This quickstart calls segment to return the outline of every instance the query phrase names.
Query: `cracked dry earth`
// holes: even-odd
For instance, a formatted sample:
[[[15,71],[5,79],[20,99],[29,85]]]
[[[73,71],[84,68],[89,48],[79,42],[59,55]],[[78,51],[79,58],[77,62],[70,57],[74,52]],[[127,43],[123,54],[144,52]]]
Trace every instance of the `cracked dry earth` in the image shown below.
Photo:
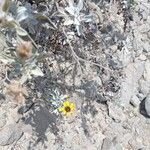
[[[49,114],[45,105],[40,101],[33,105],[29,103],[29,108],[25,110],[20,110],[26,112],[23,114],[17,114],[17,108],[13,108],[9,102],[3,100],[4,98],[2,94],[0,94],[1,103],[0,112],[0,150],[74,150],[150,150],[150,3],[146,0],[137,1],[138,5],[136,5],[133,14],[134,21],[130,22],[131,29],[133,30],[132,34],[129,34],[126,40],[126,46],[122,52],[118,52],[117,56],[124,66],[122,70],[123,78],[119,79],[120,87],[119,94],[118,92],[111,102],[110,100],[103,104],[100,104],[95,101],[92,102],[84,101],[84,97],[80,96],[75,93],[72,94],[72,99],[75,104],[75,109],[74,114],[70,117],[62,120],[57,118],[56,114]],[[5,73],[6,66],[1,65],[2,72],[0,78],[4,72]],[[143,13],[139,14],[139,10]]]

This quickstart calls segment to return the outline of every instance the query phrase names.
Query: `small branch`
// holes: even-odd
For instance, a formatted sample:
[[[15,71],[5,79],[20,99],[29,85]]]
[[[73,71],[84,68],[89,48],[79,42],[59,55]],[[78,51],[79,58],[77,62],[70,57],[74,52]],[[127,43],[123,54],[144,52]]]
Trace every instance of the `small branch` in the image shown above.
[[[68,44],[69,44],[70,48],[70,49],[75,60],[80,64],[80,61],[92,64],[93,65],[94,65],[107,70],[111,72],[112,72],[112,70],[108,68],[103,66],[100,64],[87,60],[78,56],[73,49],[73,48],[68,38],[67,37],[66,33],[65,32],[63,28],[64,35],[66,36]]]

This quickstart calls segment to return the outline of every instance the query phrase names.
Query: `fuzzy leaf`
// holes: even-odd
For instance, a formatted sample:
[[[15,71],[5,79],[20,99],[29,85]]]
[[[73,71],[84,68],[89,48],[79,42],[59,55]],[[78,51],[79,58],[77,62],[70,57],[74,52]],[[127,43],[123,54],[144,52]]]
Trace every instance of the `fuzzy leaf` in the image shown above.
[[[58,12],[64,16],[68,16],[67,15],[64,10],[64,8],[60,7],[58,7]]]
[[[36,26],[38,22],[35,17],[34,14],[34,12],[33,12],[31,4],[27,3],[26,2],[25,6],[23,6],[19,7],[17,11],[17,15],[16,19],[19,23],[20,21],[21,26],[23,26],[23,28],[29,30],[29,33],[34,34],[35,32],[35,28],[37,28],[37,26]]]
[[[78,19],[79,18],[74,18],[74,24],[76,25],[80,25],[80,23]]]
[[[14,19],[13,18],[13,17],[7,15],[5,18],[6,20],[7,21],[3,22],[2,27],[7,28],[13,28],[17,26],[17,25]]]
[[[69,18],[66,18],[65,23],[64,21],[64,25],[69,25],[74,24],[74,21]]]
[[[18,14],[16,19],[20,22],[24,20],[28,17],[28,13],[26,11],[28,10],[26,8],[22,6],[23,7],[19,7],[17,11]]]
[[[2,11],[7,12],[9,8],[10,1],[8,0],[2,0],[4,1],[2,7]]]
[[[74,1],[72,0],[68,0],[68,3],[70,7],[74,7]]]
[[[78,25],[76,25],[77,34],[80,36],[81,36],[81,27]]]
[[[5,64],[9,64],[7,63],[12,64],[10,63],[14,62],[14,59],[12,59],[6,56],[7,55],[0,54],[0,61],[4,63]]]
[[[81,11],[83,8],[83,0],[79,0],[78,4],[77,5],[78,11]]]
[[[51,28],[52,26],[54,30],[56,27],[49,18],[50,17],[48,17],[45,15],[40,13],[36,13],[38,14],[35,14],[35,18],[39,21],[40,20],[41,21],[45,21],[49,22],[49,23],[51,26]]]
[[[93,15],[91,14],[87,15],[86,15],[82,17],[82,21],[89,22],[93,21]]]
[[[74,7],[69,7],[71,6],[65,8],[65,10],[70,14],[73,16],[75,15],[74,11]]]
[[[17,35],[22,36],[27,36],[28,35],[26,31],[24,29],[20,28],[16,28]]]
[[[23,84],[29,79],[31,79],[31,77],[29,73],[27,74],[23,74],[20,80],[20,83]]]
[[[9,12],[15,17],[17,14],[17,2],[11,1],[9,8]]]
[[[44,75],[40,68],[37,66],[30,71],[32,75],[37,76],[43,76]]]

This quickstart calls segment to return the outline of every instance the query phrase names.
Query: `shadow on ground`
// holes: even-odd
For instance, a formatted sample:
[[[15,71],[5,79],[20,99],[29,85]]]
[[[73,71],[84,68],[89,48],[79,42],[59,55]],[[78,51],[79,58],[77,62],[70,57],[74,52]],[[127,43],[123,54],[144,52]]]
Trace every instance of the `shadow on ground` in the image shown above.
[[[55,114],[50,112],[46,106],[43,102],[35,102],[37,103],[33,103],[30,107],[30,109],[23,109],[26,110],[23,118],[22,118],[24,122],[26,125],[30,125],[32,126],[33,134],[33,139],[30,140],[28,149],[32,149],[40,142],[46,149],[46,145],[45,143],[47,140],[46,132],[51,132],[53,134],[59,139],[59,136],[58,131],[59,133],[58,124],[58,116]],[[19,111],[21,112],[21,108]],[[34,138],[35,136],[35,140]]]

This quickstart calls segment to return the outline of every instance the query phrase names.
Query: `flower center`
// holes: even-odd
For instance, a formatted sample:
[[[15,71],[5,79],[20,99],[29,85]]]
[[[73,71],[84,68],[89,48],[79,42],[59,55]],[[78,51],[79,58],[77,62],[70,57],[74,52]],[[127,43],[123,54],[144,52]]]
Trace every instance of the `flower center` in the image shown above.
[[[72,111],[71,110],[71,109],[68,105],[66,108],[65,106],[65,111],[68,112]]]

